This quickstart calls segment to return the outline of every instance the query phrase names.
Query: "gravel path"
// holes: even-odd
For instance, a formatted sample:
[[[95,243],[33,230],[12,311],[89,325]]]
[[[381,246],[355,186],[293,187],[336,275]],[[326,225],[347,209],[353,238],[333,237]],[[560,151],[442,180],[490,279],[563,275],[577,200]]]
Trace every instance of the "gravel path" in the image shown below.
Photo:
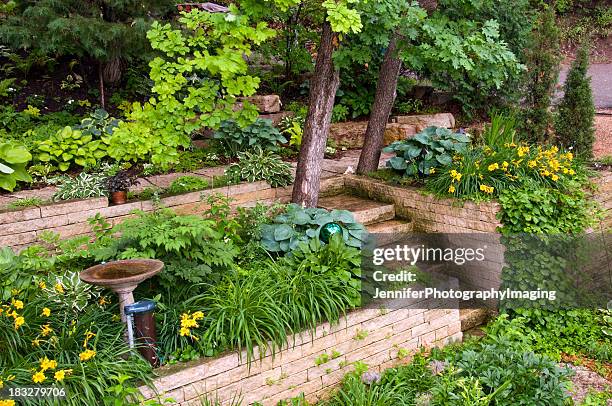
[[[600,158],[606,156],[612,156],[612,108],[610,111],[610,115],[598,115],[595,117],[596,135],[596,139],[593,150],[595,158]]]
[[[612,384],[607,380],[598,374],[582,366],[577,366],[570,363],[566,364],[561,363],[561,367],[566,366],[573,370],[574,374],[571,378],[573,386],[570,393],[576,405],[579,405],[585,398],[589,392],[599,392],[612,390]],[[604,406],[612,406],[612,400],[608,400],[607,405],[601,405]]]

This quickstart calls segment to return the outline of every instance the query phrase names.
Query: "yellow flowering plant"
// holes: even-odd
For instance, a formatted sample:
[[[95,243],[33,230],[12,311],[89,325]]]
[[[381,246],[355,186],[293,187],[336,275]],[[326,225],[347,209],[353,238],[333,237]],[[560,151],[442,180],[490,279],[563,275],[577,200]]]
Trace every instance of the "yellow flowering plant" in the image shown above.
[[[495,198],[504,190],[529,180],[533,180],[540,184],[556,188],[563,188],[568,182],[576,177],[578,170],[571,152],[560,151],[558,147],[529,146],[521,143],[510,142],[495,148],[488,146],[475,146],[453,161],[451,165],[441,170],[429,180],[426,185],[427,189],[439,195],[452,195],[456,197],[466,197],[477,200]]]

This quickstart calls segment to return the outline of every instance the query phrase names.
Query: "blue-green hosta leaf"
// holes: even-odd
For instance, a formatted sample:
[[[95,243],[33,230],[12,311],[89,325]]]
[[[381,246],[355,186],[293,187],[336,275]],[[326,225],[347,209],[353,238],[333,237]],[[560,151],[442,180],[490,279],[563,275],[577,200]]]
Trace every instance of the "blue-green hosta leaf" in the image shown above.
[[[332,210],[330,213],[334,220],[342,223],[349,224],[353,223],[355,222],[353,214],[350,211],[346,210]]]
[[[317,236],[318,234],[318,229],[310,228],[306,230],[306,236],[310,237],[308,238],[313,238]]]
[[[364,239],[364,236],[366,233],[364,229],[349,229],[348,231],[351,236],[360,240],[361,241],[365,240]]]
[[[266,239],[262,239],[261,242],[262,246],[268,251],[273,252],[277,252],[281,250],[279,242],[272,240]]]
[[[436,156],[436,160],[441,164],[445,166],[450,165],[452,162],[452,158],[450,155],[446,154],[441,154]]]
[[[404,158],[408,159],[410,160],[415,158],[421,154],[422,148],[422,147],[412,144],[408,144],[408,148],[405,150],[404,154]]]
[[[333,217],[329,214],[327,212],[319,214],[318,214],[313,218],[314,223],[320,226],[324,225],[328,223],[333,222]]]
[[[457,133],[453,133],[450,137],[455,140],[462,143],[469,143],[470,141],[470,137],[465,134]]]
[[[277,241],[281,241],[290,239],[295,233],[294,229],[289,225],[287,224],[281,224],[276,227],[274,231],[274,239]]]
[[[401,157],[392,157],[387,163],[387,165],[396,170],[403,170],[407,168],[407,164],[405,159]]]
[[[350,237],[345,241],[348,246],[349,246],[357,248],[361,248],[362,242],[356,238]]]
[[[422,132],[413,137],[411,140],[413,140],[422,144],[426,146],[429,146],[430,142],[431,141],[429,136],[426,133]]]
[[[280,241],[279,246],[281,251],[288,252],[290,247],[290,240],[287,239],[287,240]]]
[[[298,225],[305,225],[310,223],[311,219],[311,218],[308,214],[303,211],[299,210],[301,211],[296,211],[290,214],[291,221],[295,224]]]
[[[417,174],[418,173],[418,169],[416,165],[417,164],[410,164],[406,170],[406,175],[409,176],[413,176]]]

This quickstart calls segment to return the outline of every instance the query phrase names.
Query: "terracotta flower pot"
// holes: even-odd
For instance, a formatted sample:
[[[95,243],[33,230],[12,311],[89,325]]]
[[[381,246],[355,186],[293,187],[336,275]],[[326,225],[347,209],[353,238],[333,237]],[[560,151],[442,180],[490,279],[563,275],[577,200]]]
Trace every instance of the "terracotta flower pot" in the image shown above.
[[[116,205],[125,204],[127,201],[127,191],[118,191],[114,192],[111,192],[111,196],[110,197],[111,203],[115,204]]]

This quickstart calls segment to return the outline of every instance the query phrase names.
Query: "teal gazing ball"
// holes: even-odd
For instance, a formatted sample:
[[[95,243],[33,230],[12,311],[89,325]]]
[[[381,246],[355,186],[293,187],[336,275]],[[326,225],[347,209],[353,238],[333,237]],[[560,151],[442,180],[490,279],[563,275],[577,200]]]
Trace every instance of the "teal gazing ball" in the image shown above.
[[[322,226],[320,231],[319,238],[323,243],[328,243],[332,235],[337,234],[342,234],[342,229],[340,225],[334,222],[330,222]]]

